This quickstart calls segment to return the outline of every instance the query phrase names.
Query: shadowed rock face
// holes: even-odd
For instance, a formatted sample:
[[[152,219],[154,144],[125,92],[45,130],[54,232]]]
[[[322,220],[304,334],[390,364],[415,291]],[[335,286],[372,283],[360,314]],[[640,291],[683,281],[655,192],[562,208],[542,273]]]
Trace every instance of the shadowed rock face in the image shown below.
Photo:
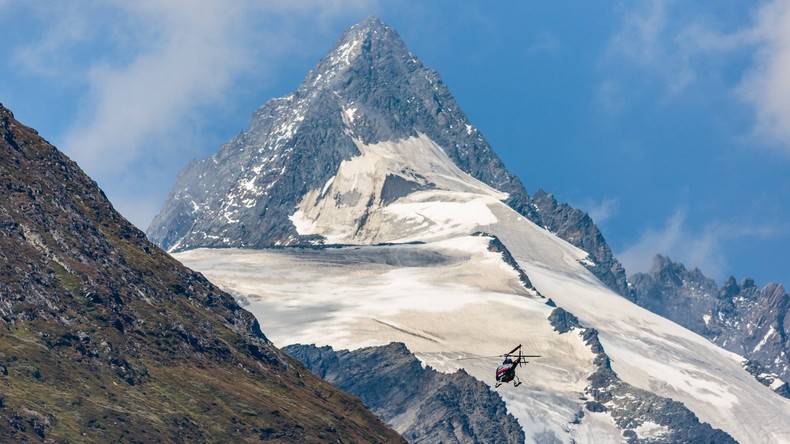
[[[275,440],[279,442],[398,442],[402,439],[364,407],[360,401],[311,375],[302,365],[278,350],[266,339],[254,317],[239,307],[233,298],[167,255],[115,211],[97,186],[77,165],[28,128],[16,121],[11,112],[0,105],[0,386],[0,442],[109,442],[134,440],[179,442]]]
[[[672,320],[698,333],[709,332],[703,314],[711,314],[716,304],[718,289],[716,283],[711,279],[706,278],[698,269],[688,270],[681,264],[675,263],[663,256],[657,256],[650,273],[633,275],[631,279],[632,292],[636,303],[662,316]]]
[[[359,397],[375,412],[411,442],[433,442],[456,443],[474,442],[523,443],[526,437],[514,417],[506,411],[504,401],[485,384],[462,371],[451,374],[439,373],[429,367],[425,369],[403,344],[393,343],[386,346],[365,348],[351,352],[344,350],[335,351],[329,347],[316,347],[312,345],[292,345],[282,349],[300,360],[314,373],[342,389]]]
[[[600,232],[585,213],[556,202],[553,197],[542,192],[532,201],[520,180],[509,172],[482,135],[469,121],[438,74],[421,63],[408,49],[395,31],[375,18],[369,18],[345,31],[328,54],[308,74],[296,92],[285,97],[269,101],[255,112],[248,128],[226,144],[213,156],[190,164],[181,173],[167,201],[148,229],[148,235],[157,244],[170,251],[180,251],[200,247],[246,247],[253,248],[321,242],[317,236],[299,236],[289,218],[304,195],[311,190],[322,189],[337,172],[341,162],[360,154],[354,140],[368,145],[424,134],[437,143],[460,169],[486,184],[509,194],[507,203],[518,212],[588,252],[594,265],[590,269],[604,282],[621,294],[627,295],[624,270],[613,257]],[[430,188],[431,184],[393,176],[385,185],[384,202],[388,203],[409,192]]]
[[[723,348],[741,355],[752,361],[746,369],[762,369],[756,376],[767,372],[776,374],[770,378],[766,376],[757,379],[776,390],[781,394],[786,392],[781,383],[771,385],[777,377],[785,381],[790,380],[790,338],[790,320],[787,315],[790,298],[782,285],[770,284],[760,289],[751,278],[744,278],[739,284],[734,277],[729,277],[719,289],[714,280],[705,277],[699,269],[687,270],[683,264],[674,262],[669,259],[658,255],[650,272],[636,274],[630,278],[633,298],[636,303],[681,325],[709,339]]]

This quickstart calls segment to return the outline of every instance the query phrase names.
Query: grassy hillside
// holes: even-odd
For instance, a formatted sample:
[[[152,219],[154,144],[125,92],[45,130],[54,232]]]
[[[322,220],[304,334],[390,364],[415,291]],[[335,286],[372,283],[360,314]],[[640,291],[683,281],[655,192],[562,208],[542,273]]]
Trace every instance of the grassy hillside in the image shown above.
[[[353,397],[316,378],[300,364],[275,348],[264,336],[256,320],[201,275],[186,268],[151,243],[115,211],[95,183],[72,162],[0,105],[0,442],[38,441],[75,442],[187,442],[204,441],[235,442],[269,440],[280,442],[402,442],[400,438]]]

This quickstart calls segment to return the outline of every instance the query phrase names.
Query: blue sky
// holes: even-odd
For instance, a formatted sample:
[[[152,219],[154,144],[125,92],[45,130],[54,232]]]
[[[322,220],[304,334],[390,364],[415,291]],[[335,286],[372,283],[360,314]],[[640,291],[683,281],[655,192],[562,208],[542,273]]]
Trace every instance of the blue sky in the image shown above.
[[[790,1],[499,2],[495,8],[478,1],[204,1],[0,1],[0,23],[4,36],[0,44],[0,101],[20,119],[81,164],[125,216],[144,229],[162,204],[177,174],[190,159],[206,157],[246,126],[253,111],[267,100],[290,93],[345,28],[373,13],[395,28],[418,58],[439,72],[471,120],[483,133],[510,169],[520,177],[531,194],[539,187],[590,213],[629,273],[648,269],[655,253],[663,253],[720,280],[729,275],[790,283]]]

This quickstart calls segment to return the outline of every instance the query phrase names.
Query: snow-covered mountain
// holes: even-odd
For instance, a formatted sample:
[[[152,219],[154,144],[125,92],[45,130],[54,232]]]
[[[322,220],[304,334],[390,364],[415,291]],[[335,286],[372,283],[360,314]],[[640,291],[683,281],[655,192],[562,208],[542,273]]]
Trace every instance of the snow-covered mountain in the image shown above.
[[[483,136],[467,118],[437,73],[423,65],[407,48],[396,32],[373,16],[352,27],[340,36],[333,49],[310,71],[295,93],[268,102],[255,112],[248,128],[222,147],[219,152],[209,158],[191,163],[181,174],[164,206],[147,231],[152,240],[170,252],[202,247],[241,247],[256,248],[322,242],[321,238],[300,233],[289,219],[295,207],[310,190],[320,188],[335,176],[341,163],[360,155],[360,146],[423,137],[431,140],[457,168],[492,188],[507,193],[507,204],[540,226],[544,226],[591,254],[590,268],[601,280],[621,294],[627,295],[625,272],[614,257],[600,232],[585,214],[560,203],[541,191],[531,200],[520,180],[507,170]],[[415,186],[428,186],[408,171],[395,171],[388,185],[387,192],[401,192]]]
[[[493,387],[496,356],[521,343],[529,353],[542,355],[520,370],[522,386],[505,385],[496,390],[531,442],[790,442],[790,403],[754,379],[743,367],[743,358],[621,296],[621,270],[590,220],[542,192],[531,200],[517,179],[507,172],[477,130],[468,122],[436,74],[421,65],[390,28],[371,18],[346,32],[293,95],[270,102],[257,111],[249,129],[221,148],[218,154],[188,167],[149,233],[179,259],[237,297],[258,318],[268,337],[279,346],[302,343],[350,350],[401,342],[425,365],[451,375],[460,369]],[[407,409],[394,415],[396,431],[410,430],[419,417]],[[335,358],[326,353],[317,367],[327,371]],[[275,245],[289,248],[259,249]]]
[[[722,347],[752,360],[749,366],[760,380],[786,396],[790,395],[790,389],[784,381],[790,381],[790,338],[790,319],[787,315],[790,308],[790,297],[781,284],[770,284],[761,288],[751,278],[745,278],[738,282],[732,276],[725,280],[720,289],[713,279],[705,277],[699,269],[687,270],[685,266],[660,255],[655,259],[653,268],[647,273],[638,273],[630,278],[634,302],[708,338]]]

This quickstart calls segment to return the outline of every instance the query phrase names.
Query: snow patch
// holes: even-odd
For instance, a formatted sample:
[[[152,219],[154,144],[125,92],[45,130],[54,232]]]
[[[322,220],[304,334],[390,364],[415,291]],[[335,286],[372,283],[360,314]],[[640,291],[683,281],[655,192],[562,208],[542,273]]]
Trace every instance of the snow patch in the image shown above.
[[[580,263],[588,267],[595,267],[596,265],[596,263],[592,260],[591,260],[589,256],[586,256],[586,257],[579,260]]]
[[[762,339],[755,347],[753,351],[756,353],[757,352],[767,343],[771,336],[773,336],[776,332],[772,324],[769,328],[768,332],[766,334]]]
[[[646,421],[634,429],[637,435],[641,439],[655,439],[664,437],[669,431],[667,427],[650,421]]]
[[[353,107],[355,108],[348,108],[343,110],[345,121],[350,124],[354,122],[355,118],[355,113],[357,112],[357,108]]]
[[[325,184],[320,194],[322,197],[325,196],[327,191],[332,184],[335,178],[335,176],[332,176]]]
[[[341,61],[347,65],[351,65],[350,64],[351,57],[358,48],[360,41],[359,39],[356,39],[345,43],[339,47],[336,50],[331,57],[334,62]]]
[[[437,144],[422,133],[415,137],[366,145],[355,139],[361,155],[342,162],[335,176],[320,189],[312,190],[305,195],[290,218],[300,235],[319,234],[332,243],[359,244],[365,243],[402,242],[412,240],[436,240],[453,235],[470,234],[478,228],[495,223],[496,219],[486,206],[500,204],[507,195],[484,184],[460,170]],[[388,176],[399,176],[405,183],[414,184],[416,188],[386,205],[381,192]]]
[[[452,201],[446,202],[432,200],[412,202],[395,202],[384,209],[384,213],[409,224],[427,228],[427,230],[420,230],[420,239],[433,234],[438,237],[447,232],[456,233],[472,233],[478,227],[496,223],[497,219],[488,207],[488,204],[493,203],[489,198],[480,197],[461,201]],[[444,194],[439,192],[421,192],[420,196],[428,195],[432,197]],[[409,237],[405,236],[399,239],[394,239],[395,242],[409,241]]]
[[[552,308],[526,293],[513,270],[502,266],[501,255],[487,251],[487,238],[469,239],[472,230],[496,234],[539,292],[578,317],[583,326],[595,328],[617,374],[625,383],[684,403],[702,420],[732,435],[739,442],[790,442],[790,403],[772,393],[741,368],[741,357],[720,349],[706,339],[636,305],[606,287],[582,263],[588,254],[540,228],[501,202],[508,196],[463,173],[429,137],[420,136],[368,145],[355,141],[361,155],[342,162],[333,179],[304,195],[291,219],[299,234],[319,234],[331,243],[362,244],[421,241],[426,244],[316,250],[247,252],[236,250],[195,250],[176,256],[232,293],[247,297],[250,309],[276,344],[312,343],[350,349],[401,341],[426,364],[449,373],[462,367],[478,379],[491,383],[496,362],[477,360],[457,361],[453,356],[485,357],[502,353],[503,344],[523,343],[525,349],[545,357],[529,363],[529,376],[518,389],[504,385],[498,391],[525,430],[548,430],[567,442],[614,442],[623,439],[605,426],[608,416],[585,415],[596,419],[569,426],[581,408],[579,398],[594,367],[592,353],[578,335],[558,335],[546,320]],[[386,177],[395,175],[411,186],[385,203],[381,196]],[[643,434],[661,433],[653,424],[643,424]]]

